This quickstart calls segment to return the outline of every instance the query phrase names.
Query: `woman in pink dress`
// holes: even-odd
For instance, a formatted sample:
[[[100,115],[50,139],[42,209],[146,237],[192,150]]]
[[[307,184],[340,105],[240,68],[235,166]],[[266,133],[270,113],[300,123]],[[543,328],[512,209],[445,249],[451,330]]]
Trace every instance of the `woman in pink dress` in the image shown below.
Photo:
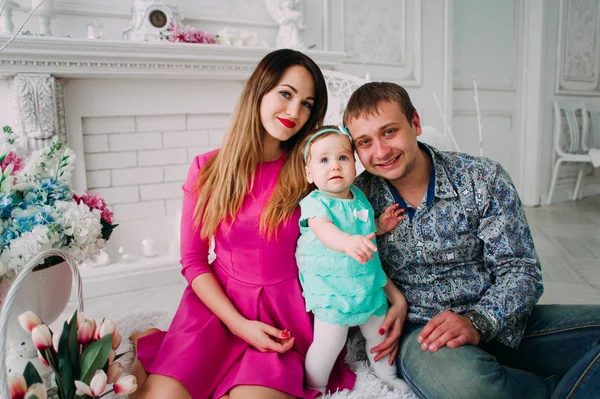
[[[138,381],[138,389],[132,398],[230,398],[314,398],[319,392],[304,387],[304,358],[312,340],[312,322],[305,310],[295,257],[296,242],[299,236],[299,201],[306,193],[307,187],[299,161],[302,151],[296,144],[323,121],[327,105],[326,85],[318,66],[304,54],[291,50],[277,50],[265,56],[246,83],[230,128],[221,149],[199,156],[193,161],[184,188],[181,230],[181,253],[182,273],[189,283],[168,332],[153,330],[132,337],[137,350],[137,357],[132,370]],[[339,358],[328,387],[332,391],[354,387],[355,376]],[[215,239],[216,261],[208,263],[209,241]]]

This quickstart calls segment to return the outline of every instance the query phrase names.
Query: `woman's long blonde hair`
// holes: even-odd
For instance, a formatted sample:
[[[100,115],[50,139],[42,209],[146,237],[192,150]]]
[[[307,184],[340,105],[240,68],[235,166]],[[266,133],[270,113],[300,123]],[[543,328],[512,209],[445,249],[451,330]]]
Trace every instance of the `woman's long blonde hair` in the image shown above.
[[[253,185],[256,168],[263,156],[263,136],[264,130],[260,118],[260,106],[263,96],[277,85],[288,68],[295,65],[303,66],[312,75],[315,91],[315,100],[308,120],[298,133],[281,144],[288,154],[278,177],[276,186],[262,213],[260,220],[260,232],[268,237],[274,235],[279,224],[289,219],[301,199],[305,195],[308,186],[304,176],[303,159],[303,150],[297,145],[310,132],[323,121],[327,107],[327,92],[325,80],[318,66],[308,57],[300,52],[288,49],[282,49],[267,54],[260,62],[246,83],[233,116],[233,121],[221,148],[201,169],[196,188],[199,194],[194,216],[195,227],[201,226],[200,234],[203,239],[209,239],[214,235],[219,224],[226,219],[232,221],[241,208],[244,198]]]

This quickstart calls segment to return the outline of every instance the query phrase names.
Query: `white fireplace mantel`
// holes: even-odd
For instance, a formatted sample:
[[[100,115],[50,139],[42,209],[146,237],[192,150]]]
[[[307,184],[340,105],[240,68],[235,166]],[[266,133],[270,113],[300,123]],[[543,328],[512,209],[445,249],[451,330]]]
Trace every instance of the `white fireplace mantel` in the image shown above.
[[[18,36],[0,55],[0,79],[8,79],[16,115],[15,130],[26,137],[29,149],[33,150],[55,139],[67,141],[77,155],[73,183],[74,189],[80,193],[90,188],[113,198],[109,202],[120,225],[110,243],[111,264],[103,266],[82,268],[85,296],[92,297],[174,283],[182,281],[178,257],[170,253],[177,219],[171,211],[180,199],[170,192],[176,189],[178,195],[190,161],[188,153],[205,151],[217,145],[225,130],[227,114],[232,110],[243,84],[263,57],[273,49],[183,43],[114,41],[28,36]],[[346,54],[341,52],[305,51],[322,69],[333,69],[344,61]],[[136,247],[146,237],[153,238],[170,251],[154,258],[140,256]],[[123,261],[116,254],[119,245],[124,245],[126,253],[132,253],[136,261]],[[151,182],[146,176],[134,177],[128,182],[118,182],[115,178],[143,172],[152,174]],[[100,175],[110,178],[107,184],[94,180]],[[130,157],[120,167],[115,158]],[[9,39],[0,35],[0,47]],[[105,164],[92,166],[100,157]],[[181,169],[181,176],[173,177]],[[155,82],[148,86],[149,78]]]
[[[15,39],[0,55],[0,77],[9,77],[19,73],[33,73],[50,74],[60,78],[116,78],[120,77],[137,78],[199,78],[243,80],[247,79],[261,58],[274,49],[270,48],[239,47],[209,44],[174,43],[168,42],[143,42],[96,40],[32,36],[23,35]],[[332,69],[346,57],[346,52],[314,51],[305,51],[321,68]],[[9,39],[5,37],[0,37],[0,47]]]

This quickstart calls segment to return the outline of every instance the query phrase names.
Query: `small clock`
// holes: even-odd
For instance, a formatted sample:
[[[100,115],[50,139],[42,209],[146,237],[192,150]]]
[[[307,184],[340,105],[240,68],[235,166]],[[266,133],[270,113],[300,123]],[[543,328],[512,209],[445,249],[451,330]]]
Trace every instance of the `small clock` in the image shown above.
[[[154,9],[156,10],[152,10],[149,14],[149,20],[152,25],[156,28],[162,28],[166,26],[167,26],[168,18],[167,14],[162,10],[158,9]]]
[[[167,5],[164,1],[156,0],[135,0],[130,9],[131,15],[131,23],[129,27],[123,34],[123,39],[128,40],[149,41],[161,39],[162,34],[168,31],[171,25],[181,27],[183,17],[179,14],[175,5]]]

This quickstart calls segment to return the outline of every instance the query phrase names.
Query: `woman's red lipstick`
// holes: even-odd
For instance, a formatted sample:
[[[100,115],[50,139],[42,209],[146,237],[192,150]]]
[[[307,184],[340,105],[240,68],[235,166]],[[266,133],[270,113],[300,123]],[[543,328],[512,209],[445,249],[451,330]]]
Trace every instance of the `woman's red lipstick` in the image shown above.
[[[290,128],[292,128],[296,126],[296,123],[292,121],[287,119],[277,117],[279,118],[277,118],[285,127]]]

